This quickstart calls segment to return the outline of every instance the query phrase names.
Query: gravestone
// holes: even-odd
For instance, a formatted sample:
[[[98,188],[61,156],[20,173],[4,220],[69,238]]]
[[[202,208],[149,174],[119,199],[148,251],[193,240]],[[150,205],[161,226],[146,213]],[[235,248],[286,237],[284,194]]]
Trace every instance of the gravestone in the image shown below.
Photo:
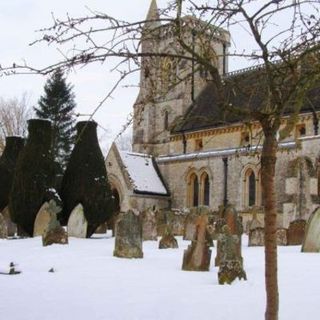
[[[250,229],[249,236],[249,241],[248,246],[264,246],[265,244],[264,238],[265,234],[264,228],[260,227],[258,227],[254,229]]]
[[[2,214],[6,222],[7,226],[7,231],[8,237],[14,237],[17,232],[17,226],[16,224],[12,222],[9,210],[9,208],[8,206],[3,209]]]
[[[168,211],[163,210],[159,210],[156,215],[157,231],[157,235],[162,236],[166,235],[165,234],[166,229],[167,225],[167,219],[166,217],[168,213]]]
[[[311,215],[309,219],[306,227],[306,231],[302,247],[302,252],[320,252],[320,208],[317,208]]]
[[[280,246],[286,246],[287,244],[287,229],[283,228],[278,228],[276,233],[277,239],[277,245]]]
[[[57,215],[61,210],[61,209],[56,203],[54,200],[50,200],[49,202],[45,202],[41,207],[38,212],[34,223],[34,230],[33,235],[34,237],[41,236],[47,231],[50,223],[54,223],[58,224],[57,219]]]
[[[69,218],[67,228],[69,237],[84,238],[86,238],[87,234],[87,229],[88,223],[85,217],[84,212],[83,206],[79,203],[72,211]]]
[[[176,239],[172,233],[171,227],[169,226],[167,226],[165,232],[165,233],[159,242],[159,249],[177,248],[178,248],[178,243]]]
[[[115,235],[115,248],[113,254],[114,256],[124,258],[143,258],[142,243],[142,224],[139,216],[135,214],[131,209],[127,213],[120,213],[116,224]]]
[[[247,230],[246,231],[248,235],[252,229],[253,230],[257,228],[261,228],[263,227],[262,223],[258,220],[257,215],[257,211],[254,209],[252,209],[252,217],[251,221],[248,222],[247,226]]]
[[[299,219],[291,222],[287,231],[287,239],[288,245],[301,245],[303,241],[305,234],[306,221],[302,219]]]
[[[6,222],[2,214],[0,212],[0,239],[6,239],[8,237],[7,226]]]
[[[237,278],[246,280],[246,274],[243,268],[243,264],[242,259],[239,255],[238,248],[240,240],[238,235],[232,235],[229,227],[226,223],[222,228],[221,232],[218,237],[219,244],[221,252],[220,255],[218,278],[219,284],[230,284]]]
[[[221,205],[219,215],[220,216],[217,220],[215,225],[218,236],[217,247],[217,251],[215,261],[215,266],[220,266],[220,258],[222,253],[219,239],[219,235],[223,233],[224,226],[228,226],[231,235],[238,237],[238,241],[236,242],[237,246],[237,251],[238,259],[242,264],[241,241],[241,237],[243,232],[243,228],[241,219],[238,214],[235,208],[230,203],[225,207]]]
[[[142,224],[143,236],[143,240],[148,240],[157,241],[157,226],[156,217],[155,213],[151,210],[146,210],[142,215]]]
[[[192,242],[184,252],[182,270],[189,271],[209,271],[210,265],[211,255],[211,251],[209,248],[209,244],[207,240],[207,235],[208,215],[202,215],[197,218],[196,225],[196,240],[193,240]]]
[[[192,208],[189,214],[187,214],[185,221],[184,231],[183,238],[185,240],[190,240],[192,241],[196,239],[197,233],[196,227],[196,223],[198,216],[196,209],[197,208]]]
[[[42,242],[43,246],[48,246],[54,244],[68,244],[68,235],[64,228],[59,225],[58,225],[53,228],[49,227],[42,236]]]
[[[173,235],[178,236],[182,236],[184,233],[185,218],[185,214],[182,213],[184,212],[177,211],[179,212],[172,211],[168,211],[167,213],[166,220],[168,225],[171,226]]]
[[[107,222],[103,223],[96,229],[94,233],[99,234],[105,234],[107,231]]]

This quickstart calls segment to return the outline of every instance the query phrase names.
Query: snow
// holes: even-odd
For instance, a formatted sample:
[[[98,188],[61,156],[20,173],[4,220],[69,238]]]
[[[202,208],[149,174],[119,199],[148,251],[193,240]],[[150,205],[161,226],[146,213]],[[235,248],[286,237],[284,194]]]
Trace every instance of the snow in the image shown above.
[[[144,154],[135,153],[123,151],[119,151],[122,161],[127,170],[128,173],[134,186],[135,191],[158,194],[161,195],[167,195],[167,191],[160,178],[154,166],[151,156]]]
[[[144,259],[125,259],[113,257],[114,239],[110,235],[96,236],[90,239],[69,238],[69,245],[57,245],[42,247],[40,237],[14,240],[0,240],[0,270],[7,270],[11,261],[16,263],[23,274],[11,276],[0,275],[0,309],[1,319],[20,320],[89,320],[180,320],[205,320],[209,319],[226,320],[255,320],[264,319],[265,298],[264,279],[264,247],[247,247],[247,238],[243,237],[243,255],[248,281],[238,281],[231,285],[219,286],[217,279],[217,269],[214,265],[216,249],[212,248],[211,268],[209,272],[189,272],[181,270],[183,251],[189,243],[178,237],[179,249],[158,250],[158,242],[146,241],[143,246]],[[309,319],[319,319],[320,283],[319,271],[320,254],[301,253],[299,246],[279,247],[280,320]],[[48,272],[53,267],[54,273]]]

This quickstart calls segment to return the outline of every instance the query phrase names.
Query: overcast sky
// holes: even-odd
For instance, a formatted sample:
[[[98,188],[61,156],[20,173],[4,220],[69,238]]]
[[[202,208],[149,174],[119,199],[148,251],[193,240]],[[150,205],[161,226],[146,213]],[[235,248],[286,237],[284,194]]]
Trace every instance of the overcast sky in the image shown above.
[[[87,7],[93,10],[100,11],[125,20],[143,19],[147,13],[151,0],[27,0],[0,0],[0,40],[1,44],[0,57],[0,65],[9,65],[13,62],[22,63],[25,59],[28,64],[38,67],[43,67],[52,63],[62,57],[54,46],[39,45],[29,46],[28,44],[40,37],[35,31],[52,24],[52,12],[56,17],[65,18],[67,12],[71,17],[82,16],[88,13]],[[109,73],[110,66],[95,64],[72,73],[68,77],[68,81],[74,85],[74,90],[78,107],[78,112],[86,114],[91,112],[99,103],[114,84],[117,75]],[[108,101],[95,116],[95,120],[110,131],[109,139],[115,136],[121,129],[126,120],[127,116],[132,110],[132,106],[137,94],[137,88],[128,88],[119,90],[114,94],[113,99]],[[43,92],[43,86],[46,78],[38,75],[21,75],[0,78],[0,96],[6,98],[21,97],[23,93],[28,93],[30,105],[35,105],[38,99]],[[245,42],[240,29],[235,37]],[[158,0],[158,6],[163,6],[168,2],[165,0]],[[231,65],[231,69],[240,68],[244,65]],[[133,82],[138,83],[137,76]]]

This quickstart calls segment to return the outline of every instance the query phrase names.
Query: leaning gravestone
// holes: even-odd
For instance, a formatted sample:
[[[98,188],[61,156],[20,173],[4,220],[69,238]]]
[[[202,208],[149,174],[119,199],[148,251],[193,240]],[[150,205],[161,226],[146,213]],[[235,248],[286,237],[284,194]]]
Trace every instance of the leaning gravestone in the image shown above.
[[[317,208],[312,214],[309,219],[307,224],[305,236],[302,247],[302,252],[320,252],[320,208]]]
[[[306,221],[302,219],[297,219],[299,220],[292,221],[289,226],[287,233],[287,237],[288,245],[301,245],[303,241],[305,234]]]
[[[182,270],[189,271],[209,271],[210,265],[211,255],[211,251],[209,248],[209,244],[207,240],[208,239],[207,235],[208,215],[202,215],[197,218],[196,225],[196,232],[197,230],[196,240],[193,240],[192,242],[184,252]]]
[[[2,214],[0,212],[0,239],[6,239],[8,235],[7,229],[7,225],[5,220]]]
[[[249,241],[248,246],[264,246],[265,243],[264,238],[265,233],[264,228],[260,227],[258,227],[254,229],[250,229],[249,236]]]
[[[223,228],[227,225],[231,234],[239,238],[237,242],[236,241],[237,246],[237,250],[238,260],[242,262],[241,243],[241,237],[243,232],[243,228],[241,219],[238,214],[235,208],[229,203],[226,207],[222,206],[220,208],[220,218],[217,220],[215,225],[218,236],[217,247],[217,251],[215,261],[215,266],[220,266],[220,260],[222,253],[223,255],[222,249],[220,245],[219,235],[223,233]]]
[[[15,235],[17,232],[17,226],[16,224],[12,222],[9,210],[9,208],[8,206],[3,209],[2,214],[6,222],[7,226],[7,232],[9,237],[15,236]]]
[[[124,258],[143,258],[142,243],[142,224],[139,216],[134,213],[134,212],[130,210],[125,213],[120,213],[116,224],[115,233],[115,248],[113,254],[114,256]]]
[[[157,224],[156,217],[155,213],[151,210],[149,209],[142,214],[142,222],[143,236],[143,240],[150,240],[157,241]]]
[[[277,239],[277,245],[280,246],[286,246],[287,244],[287,229],[283,228],[278,228],[276,233]]]
[[[178,248],[178,243],[176,239],[172,233],[171,227],[169,226],[167,226],[164,233],[165,233],[161,239],[159,243],[159,249],[177,248]]]
[[[37,214],[34,225],[34,231],[33,235],[34,237],[38,236],[42,236],[48,229],[50,224],[54,223],[58,224],[57,219],[57,215],[61,210],[61,209],[56,203],[54,200],[50,200],[49,202],[45,202],[41,207]]]
[[[84,238],[86,238],[87,234],[87,229],[88,223],[85,217],[84,212],[83,206],[79,203],[72,211],[69,218],[67,228],[69,237]]]
[[[243,268],[243,264],[242,259],[239,255],[238,250],[238,244],[240,240],[237,235],[232,235],[230,229],[228,225],[224,225],[218,237],[218,240],[220,244],[220,248],[221,252],[220,256],[218,278],[219,284],[230,284],[237,278],[246,280],[246,274]]]

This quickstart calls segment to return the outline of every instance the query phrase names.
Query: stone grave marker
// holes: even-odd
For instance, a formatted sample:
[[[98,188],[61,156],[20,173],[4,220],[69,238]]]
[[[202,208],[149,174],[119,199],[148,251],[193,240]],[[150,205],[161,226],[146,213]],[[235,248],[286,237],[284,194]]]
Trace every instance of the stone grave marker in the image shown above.
[[[142,217],[142,224],[143,236],[143,240],[148,240],[157,241],[157,224],[156,217],[155,213],[151,210],[150,209],[143,212]]]
[[[113,254],[114,256],[124,258],[143,258],[142,243],[142,225],[140,217],[131,210],[125,213],[120,213],[116,224],[115,233],[115,248]]]
[[[260,227],[256,227],[258,228],[250,229],[249,236],[249,241],[248,246],[264,246],[265,244],[264,237],[265,239],[265,233],[264,228]]]
[[[177,248],[178,248],[178,243],[176,239],[172,233],[171,227],[169,226],[167,226],[165,232],[165,233],[159,242],[159,249]]]
[[[177,236],[181,236],[184,234],[185,218],[185,214],[181,213],[183,212],[168,211],[167,214],[166,218],[167,224],[171,226],[173,235]]]
[[[0,212],[0,239],[6,239],[8,236],[7,228],[7,224],[2,214]]]
[[[301,245],[303,241],[305,234],[306,221],[302,219],[297,219],[299,220],[292,221],[289,226],[287,233],[287,239],[288,245]]]
[[[302,247],[302,252],[320,252],[320,208],[317,208],[311,215],[307,223],[305,235]]]
[[[209,244],[207,240],[207,235],[208,215],[201,215],[197,218],[196,225],[196,240],[193,240],[192,242],[184,252],[182,270],[189,271],[209,271],[210,265],[211,255],[211,251],[209,248]]]
[[[223,233],[223,229],[225,225],[227,225],[231,234],[232,235],[237,236],[239,241],[236,242],[237,248],[238,260],[242,262],[241,243],[241,237],[243,232],[243,228],[241,219],[238,214],[236,210],[232,205],[228,204],[226,207],[220,206],[220,218],[216,222],[215,226],[218,236],[217,247],[217,251],[215,261],[215,266],[220,266],[220,258],[222,253],[219,239],[219,235]]]
[[[218,240],[220,244],[220,251],[221,249],[220,257],[220,261],[218,274],[218,278],[219,284],[230,284],[237,278],[246,280],[246,274],[243,268],[243,264],[242,257],[239,257],[238,247],[240,242],[239,236],[231,234],[230,227],[226,224],[222,228],[221,232],[218,237]]]
[[[99,225],[95,231],[96,234],[105,234],[107,231],[107,222],[104,222],[106,223],[102,223],[100,226]]]
[[[45,202],[41,207],[38,212],[34,223],[34,230],[33,235],[34,237],[41,236],[48,230],[50,222],[51,223],[58,225],[57,217],[57,213],[61,212],[61,208],[57,206],[54,200],[50,200],[49,202]]]
[[[14,237],[17,232],[17,226],[16,224],[12,222],[9,210],[9,208],[8,206],[3,209],[2,214],[6,222],[7,226],[7,231],[8,237]]]
[[[197,213],[196,208],[192,208],[190,213],[186,215],[184,230],[183,239],[186,240],[195,240],[197,235],[196,225],[196,221],[198,216]]]
[[[69,237],[84,238],[86,238],[87,234],[87,229],[88,223],[85,217],[84,212],[83,206],[79,203],[72,211],[69,218],[67,228]]]
[[[64,228],[59,225],[55,225],[57,226],[51,228],[49,225],[49,227],[42,236],[42,242],[43,246],[48,246],[54,244],[68,244],[68,235]]]
[[[286,246],[287,244],[287,229],[283,228],[278,228],[277,231],[276,235],[277,237],[277,245],[280,246]]]

